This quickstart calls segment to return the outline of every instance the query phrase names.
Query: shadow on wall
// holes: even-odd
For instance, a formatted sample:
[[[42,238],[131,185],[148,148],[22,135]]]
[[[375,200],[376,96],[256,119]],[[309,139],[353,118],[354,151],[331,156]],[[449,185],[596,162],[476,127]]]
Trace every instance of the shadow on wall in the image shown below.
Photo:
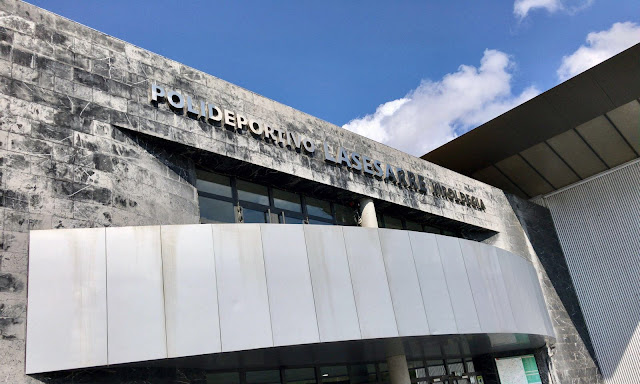
[[[548,209],[505,192],[507,198],[534,249],[546,273],[572,324],[594,363],[598,365],[593,346],[570,274],[569,269],[560,244],[551,215]],[[557,334],[558,342],[567,335]],[[550,308],[552,318],[556,317],[555,310]],[[543,289],[548,282],[541,282]]]

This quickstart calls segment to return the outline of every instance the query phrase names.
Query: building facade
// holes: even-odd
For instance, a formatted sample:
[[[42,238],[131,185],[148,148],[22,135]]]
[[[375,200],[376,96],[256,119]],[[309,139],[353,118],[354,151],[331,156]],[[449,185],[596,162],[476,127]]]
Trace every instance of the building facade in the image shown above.
[[[20,1],[4,0],[0,2],[0,125],[2,192],[2,224],[0,276],[0,378],[9,383],[179,382],[188,383],[406,383],[413,382],[487,383],[509,382],[596,383],[602,380],[583,329],[585,322],[564,256],[549,210],[484,182],[398,151],[186,66]]]

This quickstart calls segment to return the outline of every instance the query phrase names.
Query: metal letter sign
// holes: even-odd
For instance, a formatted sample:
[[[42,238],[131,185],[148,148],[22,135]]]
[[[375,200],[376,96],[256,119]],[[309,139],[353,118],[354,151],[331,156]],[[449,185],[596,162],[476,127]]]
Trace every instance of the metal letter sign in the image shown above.
[[[297,132],[289,131],[279,127],[273,127],[261,121],[243,115],[231,110],[219,107],[208,101],[196,100],[175,90],[169,90],[152,82],[150,93],[150,101],[156,106],[162,102],[166,102],[170,109],[177,113],[210,123],[215,126],[223,126],[233,130],[237,133],[241,131],[248,132],[256,139],[271,143],[278,147],[285,148],[311,156],[316,152],[316,144],[310,139]],[[384,164],[380,161],[359,152],[349,150],[342,146],[332,148],[329,142],[324,141],[321,146],[323,150],[325,162],[349,171],[392,184],[405,189],[424,194],[431,192],[434,197],[443,199],[481,211],[486,211],[484,202],[476,197],[444,186],[438,182],[432,181],[428,185],[425,177],[421,175],[390,164]]]

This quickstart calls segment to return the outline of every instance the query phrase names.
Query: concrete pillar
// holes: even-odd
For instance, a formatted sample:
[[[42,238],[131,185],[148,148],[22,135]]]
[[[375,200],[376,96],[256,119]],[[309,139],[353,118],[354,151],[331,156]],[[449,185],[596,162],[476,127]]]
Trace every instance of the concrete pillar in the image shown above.
[[[390,382],[392,384],[410,384],[411,382],[406,357],[402,343],[400,339],[393,339],[385,341],[385,350],[387,357],[387,365],[389,370]]]
[[[371,198],[362,198],[360,201],[360,213],[361,219],[360,226],[364,227],[373,228],[378,228],[378,223],[374,203]]]

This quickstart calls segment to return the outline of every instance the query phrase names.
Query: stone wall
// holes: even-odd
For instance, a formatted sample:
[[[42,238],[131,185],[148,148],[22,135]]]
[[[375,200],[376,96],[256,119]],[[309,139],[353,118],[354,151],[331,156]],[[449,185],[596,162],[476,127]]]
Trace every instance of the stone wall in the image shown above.
[[[43,113],[56,114],[55,125],[75,129],[86,121],[99,121],[265,167],[323,184],[337,186],[355,193],[413,208],[501,233],[505,203],[501,192],[494,188],[368,139],[216,78],[26,4],[5,0],[3,10],[16,16],[5,16],[0,24],[6,27],[3,59],[12,61],[11,72],[5,71],[4,76],[15,79],[4,87],[11,96],[49,107]],[[152,81],[193,98],[196,104],[205,100],[264,124],[294,132],[311,139],[318,147],[313,157],[254,137],[246,130],[236,133],[232,130],[172,112],[166,103],[150,104],[149,92]],[[419,174],[457,190],[483,199],[487,208],[484,212],[434,197],[432,193],[423,194],[355,172],[325,163],[322,144],[325,140],[334,152],[340,146]]]
[[[0,252],[0,382],[20,383],[41,380],[24,376],[24,352],[28,231],[36,229],[131,225],[197,223],[199,219],[192,158],[188,151],[207,152],[323,185],[337,187],[385,202],[411,208],[492,231],[482,240],[535,261],[535,255],[524,231],[502,191],[380,144],[221,80],[20,1],[0,0],[0,208],[1,221]],[[252,119],[308,137],[318,146],[313,156],[254,137],[248,130],[238,132],[171,111],[165,103],[151,104],[148,98],[152,81],[200,101],[208,101]],[[324,162],[323,141],[327,141],[334,151],[340,146],[424,176],[428,179],[482,199],[487,208],[483,211],[435,197],[433,191],[423,194]]]
[[[96,80],[88,70],[102,73],[102,62],[89,58],[103,56],[107,48],[64,32],[59,24],[76,25],[32,6],[17,2],[3,2],[0,7],[0,222],[0,383],[40,382],[24,375],[24,356],[29,230],[36,229],[87,227],[119,225],[143,225],[167,223],[197,223],[199,219],[192,163],[189,159],[150,145],[143,145],[136,139],[110,124],[110,118],[122,117],[116,109],[99,111],[84,100],[103,97],[109,92],[116,93],[126,101],[133,89],[124,82],[138,80],[132,73],[130,79],[103,80],[92,87],[88,83]],[[84,47],[86,55],[73,52],[80,46]],[[109,118],[101,120],[95,118],[101,113]]]

